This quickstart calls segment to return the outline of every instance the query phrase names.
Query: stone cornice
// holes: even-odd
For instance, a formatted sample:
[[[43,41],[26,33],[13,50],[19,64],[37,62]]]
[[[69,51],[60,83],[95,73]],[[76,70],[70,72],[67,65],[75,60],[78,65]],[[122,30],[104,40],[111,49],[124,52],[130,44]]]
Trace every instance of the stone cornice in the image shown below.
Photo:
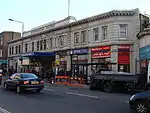
[[[150,26],[149,28],[145,28],[144,31],[140,32],[137,34],[137,38],[140,39],[147,35],[150,35]]]

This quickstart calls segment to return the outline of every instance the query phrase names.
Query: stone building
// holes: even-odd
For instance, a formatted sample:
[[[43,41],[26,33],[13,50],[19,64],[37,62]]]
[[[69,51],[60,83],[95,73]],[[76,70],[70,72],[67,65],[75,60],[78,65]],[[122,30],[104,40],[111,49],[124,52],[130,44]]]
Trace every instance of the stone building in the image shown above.
[[[148,26],[148,27],[144,29],[144,30],[139,33],[138,34],[137,36],[140,42],[139,45],[139,54],[140,68],[142,70],[139,70],[143,73],[147,72],[148,68],[148,63],[150,59],[150,26]]]
[[[23,46],[22,56],[27,57],[23,61],[23,65],[29,68],[34,62],[41,62],[36,65],[38,66],[43,65],[48,68],[53,67],[54,62],[59,66],[65,70],[69,71],[72,70],[73,75],[77,70],[81,70],[88,76],[90,73],[91,67],[89,69],[86,65],[81,65],[84,64],[92,63],[111,62],[117,64],[109,67],[113,69],[113,70],[118,71],[122,71],[135,73],[138,69],[136,64],[136,60],[139,55],[139,48],[138,50],[139,40],[135,37],[140,30],[140,16],[139,18],[140,13],[138,9],[133,9],[131,10],[115,10],[87,18],[83,19],[77,21],[74,17],[69,17],[59,21],[49,23],[35,28],[30,30],[31,31],[24,32],[24,35],[22,39],[15,40],[9,41],[8,53],[10,53],[10,48],[15,47],[18,45]],[[22,54],[19,52],[15,52],[13,55],[9,54],[9,57],[13,57],[12,62],[15,58],[17,62],[20,65],[19,56]],[[98,66],[92,66],[93,69],[98,69]],[[41,58],[37,57],[41,55]]]

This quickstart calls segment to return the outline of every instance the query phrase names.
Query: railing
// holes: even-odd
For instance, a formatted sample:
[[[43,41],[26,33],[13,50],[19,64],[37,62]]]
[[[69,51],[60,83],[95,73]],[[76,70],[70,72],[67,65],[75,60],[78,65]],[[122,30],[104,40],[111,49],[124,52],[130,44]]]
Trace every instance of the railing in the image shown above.
[[[76,77],[62,76],[56,76],[55,79],[55,84],[60,85],[58,84],[62,84],[68,86],[72,86],[83,87],[85,84],[85,79],[81,77]]]

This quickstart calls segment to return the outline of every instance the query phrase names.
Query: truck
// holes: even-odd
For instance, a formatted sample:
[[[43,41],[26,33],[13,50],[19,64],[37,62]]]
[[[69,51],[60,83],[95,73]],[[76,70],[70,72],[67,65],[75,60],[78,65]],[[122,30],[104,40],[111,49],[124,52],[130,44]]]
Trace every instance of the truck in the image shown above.
[[[127,91],[141,91],[148,90],[150,86],[150,62],[148,65],[148,71],[146,75],[144,74],[135,74],[123,72],[117,72],[113,71],[108,68],[105,68],[99,69],[100,70],[96,73],[92,73],[91,77],[91,81],[89,89],[91,90],[100,89],[105,92],[111,92],[117,89]]]

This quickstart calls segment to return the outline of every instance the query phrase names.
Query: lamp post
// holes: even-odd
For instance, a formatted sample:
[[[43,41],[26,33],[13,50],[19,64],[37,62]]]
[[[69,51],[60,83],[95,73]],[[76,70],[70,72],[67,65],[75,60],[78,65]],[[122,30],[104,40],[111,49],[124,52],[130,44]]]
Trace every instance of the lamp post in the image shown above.
[[[10,21],[16,22],[22,24],[21,39],[22,38],[23,38],[24,26],[24,22],[12,19],[7,19]],[[22,61],[23,59],[22,55],[21,56],[19,60],[21,61],[21,73],[23,71],[22,68]],[[23,39],[22,40],[22,46],[21,49],[22,47],[21,51],[21,55],[22,53],[23,55]]]

